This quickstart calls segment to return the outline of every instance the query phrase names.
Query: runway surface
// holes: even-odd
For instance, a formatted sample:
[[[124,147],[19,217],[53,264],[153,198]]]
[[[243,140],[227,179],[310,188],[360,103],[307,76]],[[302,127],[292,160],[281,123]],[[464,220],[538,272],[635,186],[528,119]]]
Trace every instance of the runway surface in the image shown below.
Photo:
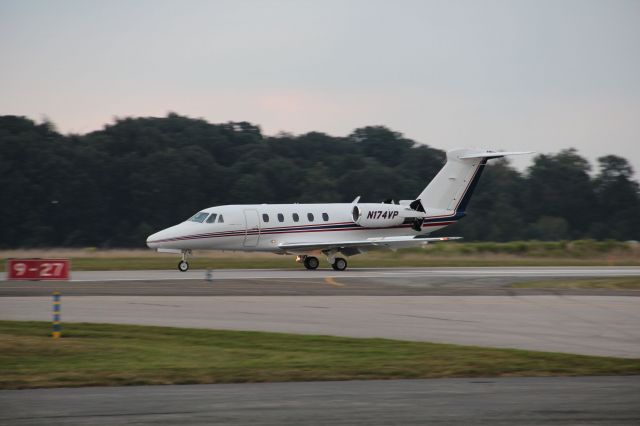
[[[195,425],[214,424],[253,425],[314,425],[321,424],[344,425],[421,425],[428,424],[451,425],[535,425],[546,424],[569,425],[637,425],[640,421],[640,377],[588,377],[461,379],[281,383],[85,388],[0,391],[0,425],[46,425],[167,424]]]
[[[640,268],[423,268],[367,269],[338,272],[331,270],[215,270],[211,281],[204,280],[204,271],[194,271],[184,274],[177,271],[76,272],[76,282],[0,282],[0,320],[50,320],[51,291],[62,291],[62,322],[95,322],[321,334],[354,337],[374,337],[585,354],[640,358],[640,296],[640,291],[519,289],[508,287],[514,282],[533,279],[575,276],[640,276]]]
[[[438,277],[454,277],[458,278],[471,277],[583,277],[606,276],[640,276],[640,267],[466,267],[444,268],[352,268],[339,272],[329,269],[320,269],[312,271],[301,269],[246,269],[238,270],[228,269],[212,270],[214,276],[218,279],[288,279],[324,278],[328,276],[337,276],[347,278],[397,278],[405,276]],[[112,281],[135,280],[202,280],[205,276],[205,270],[194,270],[186,272],[180,272],[176,270],[157,270],[155,271],[79,271],[72,274],[72,281]]]
[[[62,321],[134,324],[221,329],[267,331],[359,337],[374,337],[560,352],[594,355],[640,358],[640,298],[613,296],[386,296],[175,296],[62,296]],[[50,320],[51,297],[1,297],[0,302],[0,320]]]
[[[640,276],[639,267],[566,268],[401,268],[334,270],[215,270],[207,281],[204,271],[133,271],[75,272],[71,282],[0,282],[0,319],[50,321],[51,291],[61,290],[63,328],[80,321],[287,332],[362,337],[375,337],[640,358],[640,296],[640,291],[516,289],[509,286],[520,281],[573,277]],[[449,379],[437,380],[249,384],[0,391],[0,424],[14,425],[57,424],[352,424],[485,424],[490,425],[587,424],[638,424],[640,420],[640,377]]]
[[[438,268],[434,267],[412,268],[352,268],[340,272],[329,269],[320,269],[312,271],[301,269],[219,269],[211,271],[214,278],[222,280],[273,279],[303,279],[333,277],[337,276],[343,278],[385,278],[418,277],[434,278],[449,277],[454,278],[477,277],[539,278],[580,277],[635,276],[640,276],[640,267],[458,267]],[[176,270],[133,270],[131,271],[76,271],[72,273],[72,281],[90,282],[95,281],[104,282],[113,281],[203,280],[206,274],[205,270],[191,270],[187,272],[180,272]],[[5,273],[0,273],[0,282],[5,280]]]
[[[203,295],[228,296],[255,295],[362,295],[370,296],[417,295],[541,295],[552,294],[575,295],[615,295],[640,296],[640,290],[590,290],[516,289],[509,287],[512,283],[530,280],[575,277],[611,277],[640,276],[640,267],[549,268],[493,268],[400,268],[356,269],[339,272],[331,270],[216,270],[211,272],[210,281],[206,280],[206,271],[192,271],[185,273],[177,271],[103,271],[74,273],[74,280],[69,282],[0,282],[0,296],[46,296],[56,289],[68,296],[96,295],[195,296]]]

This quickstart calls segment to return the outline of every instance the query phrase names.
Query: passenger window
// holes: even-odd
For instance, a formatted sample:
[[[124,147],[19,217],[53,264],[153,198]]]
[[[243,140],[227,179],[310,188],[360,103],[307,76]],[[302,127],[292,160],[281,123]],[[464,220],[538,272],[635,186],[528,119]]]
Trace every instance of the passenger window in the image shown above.
[[[218,223],[224,223],[223,217],[221,214],[218,219]]]
[[[308,213],[307,215],[309,222],[313,222],[314,220],[314,215],[312,213]]]
[[[297,213],[293,213],[292,216],[294,222],[298,222],[299,220],[299,215]]]
[[[329,217],[327,213],[322,213],[322,217],[325,222],[328,221],[329,221]]]
[[[278,221],[280,222],[284,222],[284,215],[282,213],[278,213],[277,218],[278,216]]]
[[[206,221],[208,223],[215,223],[217,216],[218,215],[214,213],[213,215],[212,213]]]
[[[269,218],[268,214],[264,214],[262,215],[263,221],[264,223],[269,222]]]

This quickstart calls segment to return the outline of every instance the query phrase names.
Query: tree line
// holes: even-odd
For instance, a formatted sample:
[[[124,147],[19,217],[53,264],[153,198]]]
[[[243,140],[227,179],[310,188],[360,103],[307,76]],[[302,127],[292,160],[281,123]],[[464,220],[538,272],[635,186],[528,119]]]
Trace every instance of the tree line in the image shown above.
[[[444,164],[446,152],[414,141],[383,126],[360,127],[344,138],[322,133],[263,135],[259,127],[247,122],[213,123],[172,113],[162,118],[122,118],[98,131],[82,135],[59,133],[51,122],[38,123],[20,116],[0,116],[0,247],[144,247],[148,234],[187,218],[200,209],[220,204],[318,202],[350,202],[359,194],[363,202],[379,202],[389,199],[414,199]],[[440,232],[474,241],[593,239],[640,240],[640,190],[627,159],[611,154],[598,159],[596,170],[574,149],[564,149],[555,154],[536,154],[531,167],[522,174],[505,160],[492,161],[485,171],[467,209],[468,217]]]

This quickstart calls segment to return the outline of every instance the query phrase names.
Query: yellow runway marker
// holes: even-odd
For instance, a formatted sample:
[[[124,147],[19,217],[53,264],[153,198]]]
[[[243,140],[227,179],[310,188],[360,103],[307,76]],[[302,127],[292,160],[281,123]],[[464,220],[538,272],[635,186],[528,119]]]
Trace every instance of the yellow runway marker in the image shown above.
[[[325,279],[324,279],[327,284],[337,287],[344,287],[344,285],[335,281],[333,277],[325,277]]]

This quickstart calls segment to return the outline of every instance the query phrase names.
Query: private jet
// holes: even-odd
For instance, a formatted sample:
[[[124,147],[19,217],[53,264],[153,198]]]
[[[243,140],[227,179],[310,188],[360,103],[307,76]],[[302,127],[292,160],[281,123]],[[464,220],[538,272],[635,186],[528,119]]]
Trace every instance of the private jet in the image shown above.
[[[318,255],[324,255],[333,270],[342,271],[347,268],[347,257],[380,248],[394,249],[421,246],[434,242],[452,241],[462,237],[429,237],[431,233],[455,222],[465,216],[468,203],[488,160],[511,155],[528,154],[532,152],[501,152],[467,149],[455,149],[447,152],[447,162],[415,200],[388,201],[381,203],[360,203],[358,197],[350,203],[308,204],[267,204],[227,205],[208,208],[198,212],[186,221],[153,234],[146,241],[148,246],[160,252],[182,254],[178,269],[184,272],[190,268],[187,259],[193,250],[217,250],[263,252],[297,256],[295,260],[311,271],[319,267]]]

